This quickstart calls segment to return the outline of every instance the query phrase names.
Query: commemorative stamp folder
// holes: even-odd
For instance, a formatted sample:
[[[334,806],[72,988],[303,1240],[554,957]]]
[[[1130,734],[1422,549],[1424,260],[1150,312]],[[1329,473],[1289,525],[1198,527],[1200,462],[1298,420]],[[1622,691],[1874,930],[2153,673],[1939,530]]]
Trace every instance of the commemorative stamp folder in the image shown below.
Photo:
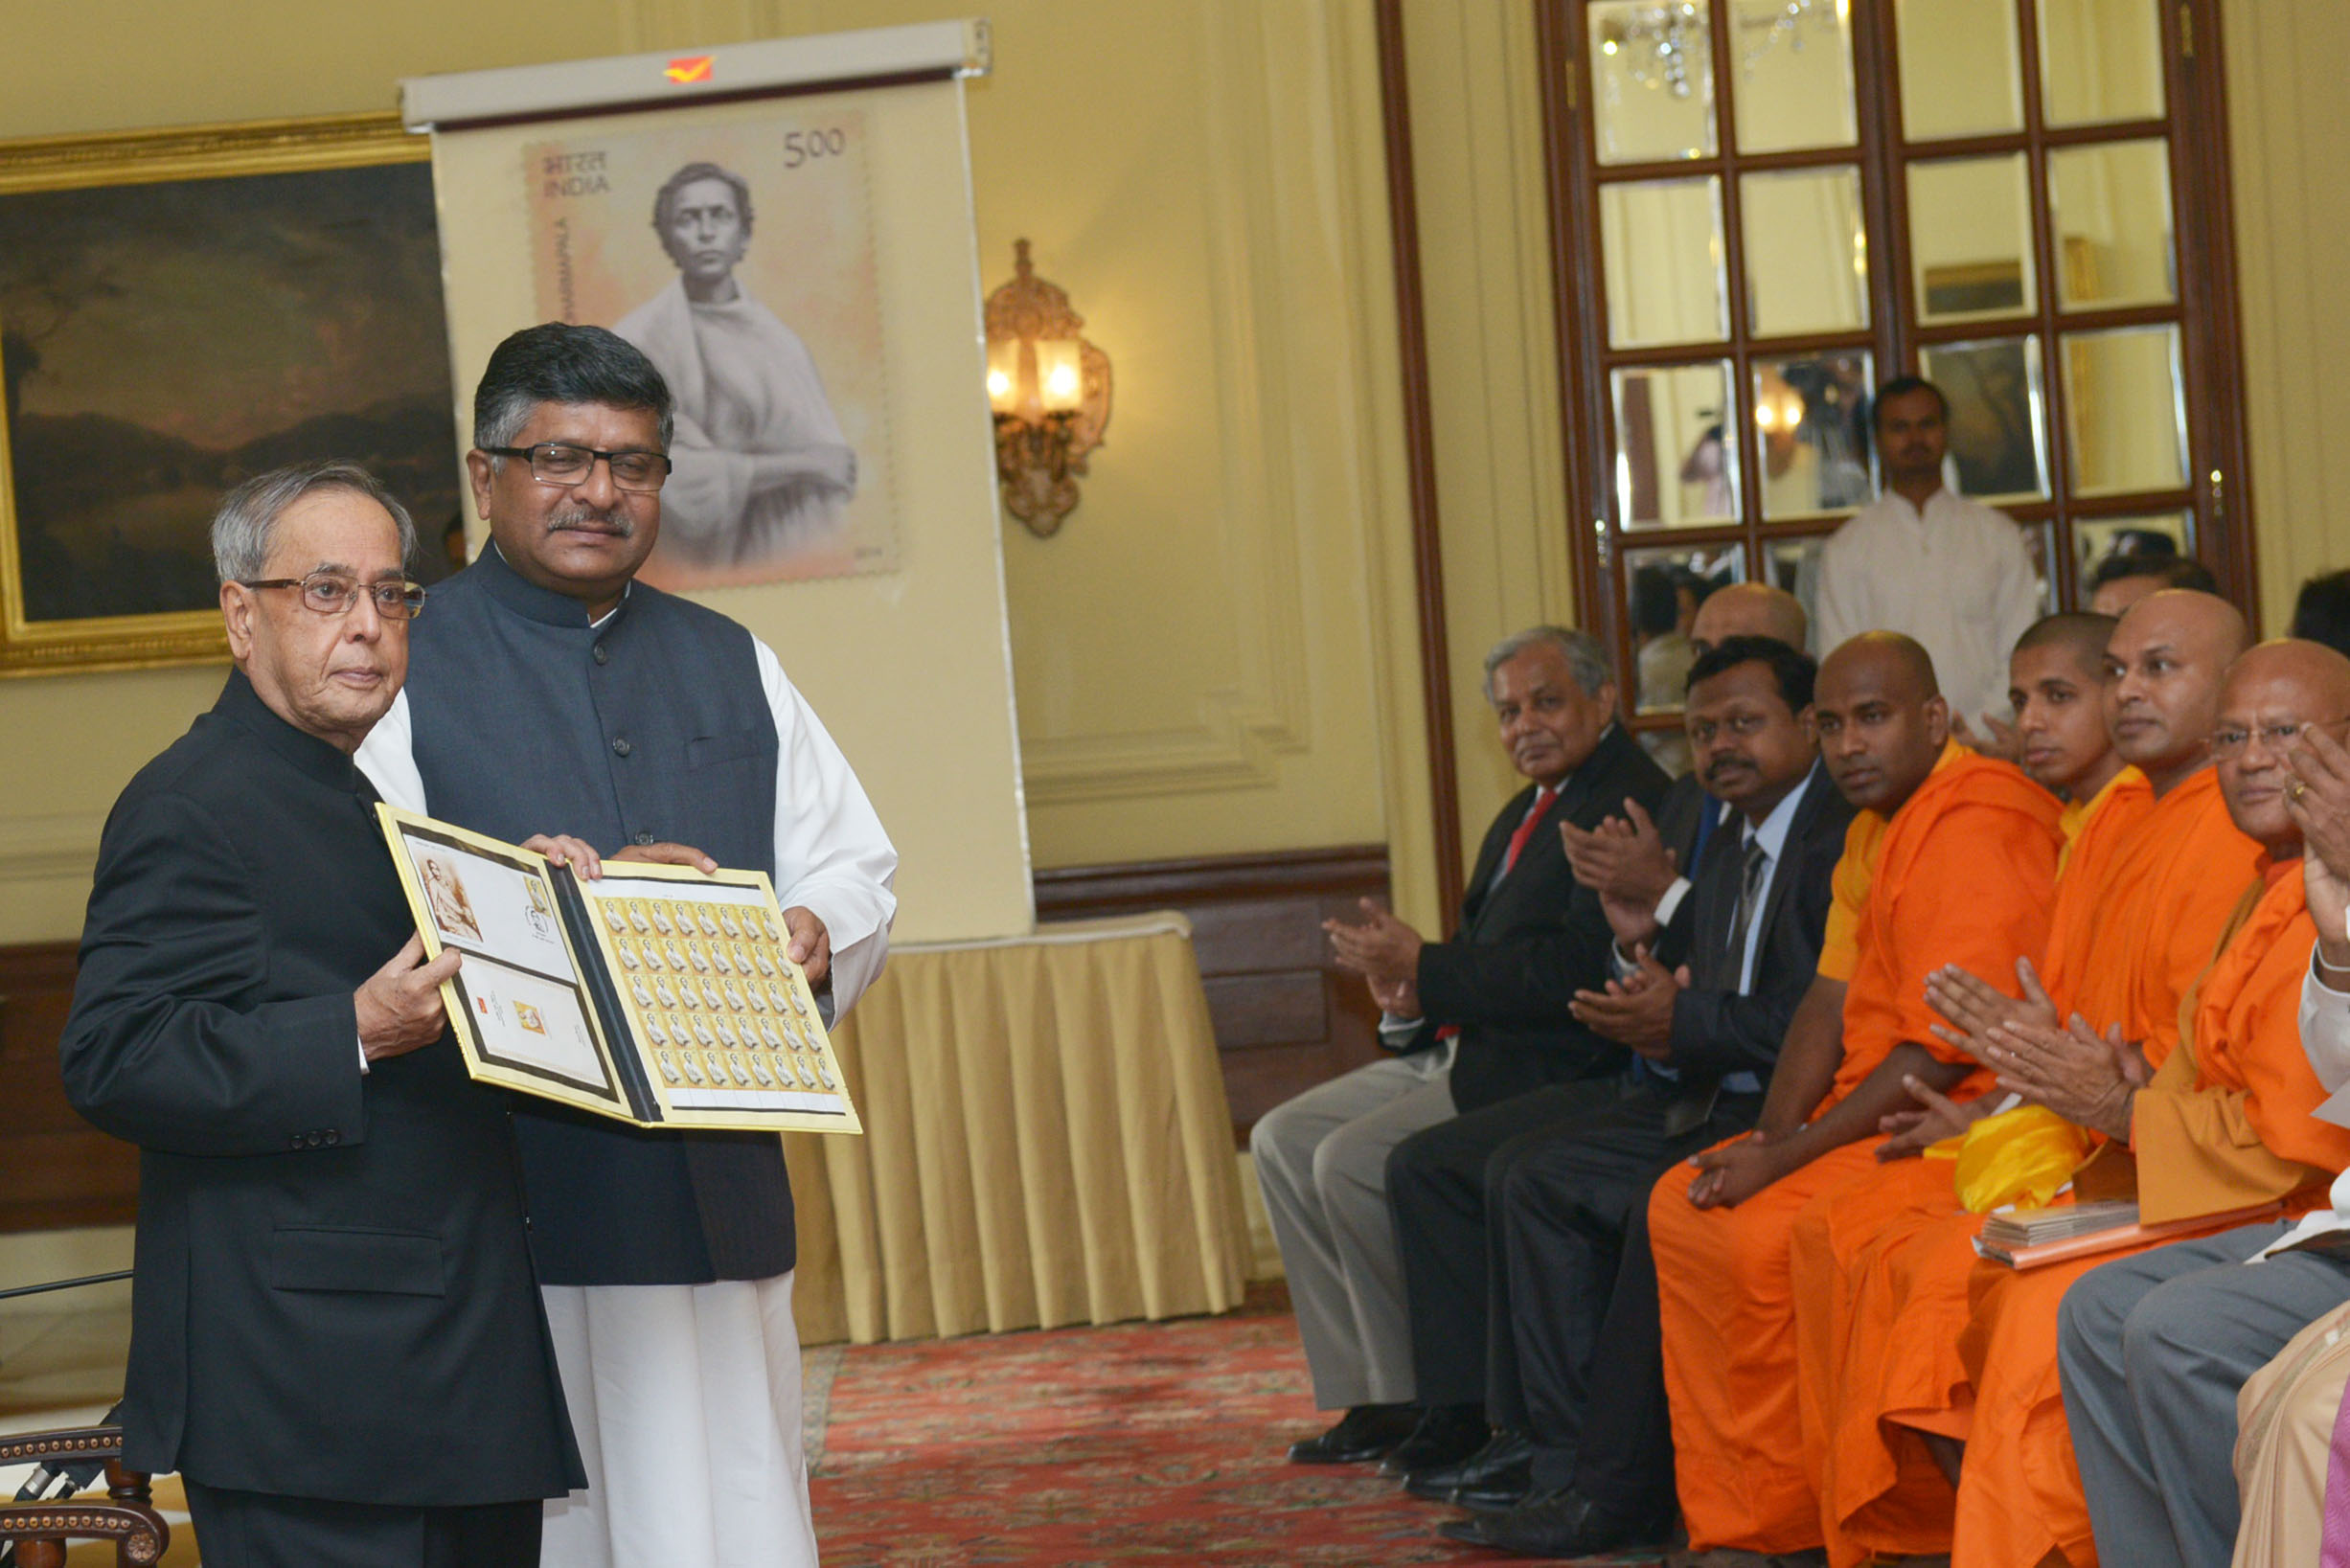
[[[606,860],[603,878],[591,882],[534,852],[381,803],[376,807],[429,958],[454,947],[462,962],[442,995],[472,1078],[637,1125],[858,1133],[862,1127],[805,973],[788,956],[788,935],[772,886],[764,874]]]

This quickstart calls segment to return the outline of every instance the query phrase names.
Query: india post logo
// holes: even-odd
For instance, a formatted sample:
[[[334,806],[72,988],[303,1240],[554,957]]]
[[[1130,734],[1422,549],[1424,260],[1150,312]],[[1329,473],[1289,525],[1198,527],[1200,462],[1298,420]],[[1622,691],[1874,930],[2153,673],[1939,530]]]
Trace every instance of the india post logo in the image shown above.
[[[714,57],[706,55],[697,57],[686,57],[673,58],[669,61],[663,73],[666,79],[676,84],[691,84],[711,80],[714,65]]]

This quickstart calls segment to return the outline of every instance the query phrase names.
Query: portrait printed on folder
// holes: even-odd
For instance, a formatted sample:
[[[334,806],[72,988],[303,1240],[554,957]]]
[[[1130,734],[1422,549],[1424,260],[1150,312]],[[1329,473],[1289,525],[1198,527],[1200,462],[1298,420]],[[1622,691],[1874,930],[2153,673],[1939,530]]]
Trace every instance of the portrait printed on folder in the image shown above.
[[[528,850],[387,806],[376,807],[429,955],[453,946],[464,959],[443,994],[473,1078],[638,1125],[858,1132],[862,1129],[805,973],[788,956],[788,932],[764,874],[614,862],[592,883]]]

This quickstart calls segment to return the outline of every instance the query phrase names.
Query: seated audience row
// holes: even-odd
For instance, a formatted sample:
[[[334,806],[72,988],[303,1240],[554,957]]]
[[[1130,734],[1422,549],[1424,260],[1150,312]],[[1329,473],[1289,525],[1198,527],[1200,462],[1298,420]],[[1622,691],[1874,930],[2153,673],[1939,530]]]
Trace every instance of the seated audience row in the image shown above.
[[[2320,1561],[2330,1466],[2350,1470],[2350,1112],[2329,1104],[2350,1069],[2350,657],[2300,637],[2249,647],[2242,615],[2214,594],[2156,582],[2120,615],[2053,615],[2026,629],[2009,656],[2013,763],[1959,744],[1931,655],[1905,635],[1874,630],[1844,639],[1814,670],[1793,599],[1760,585],[1717,591],[1698,608],[1684,711],[1695,771],[1668,788],[1618,726],[1599,648],[1578,634],[1540,627],[1496,648],[1487,678],[1506,745],[1532,784],[1494,823],[1455,940],[1428,943],[1380,910],[1330,927],[1337,961],[1366,976],[1398,1057],[1310,1093],[1261,1123],[1254,1145],[1323,1403],[1345,1417],[1291,1452],[1299,1462],[1380,1462],[1413,1492],[1465,1507],[1444,1534],[1537,1557],[1678,1543],[1692,1562],[1942,1560],[1967,1568]],[[2018,1269],[1977,1250],[1991,1213],[2114,1195],[2134,1202],[2137,1224],[2082,1257]]]

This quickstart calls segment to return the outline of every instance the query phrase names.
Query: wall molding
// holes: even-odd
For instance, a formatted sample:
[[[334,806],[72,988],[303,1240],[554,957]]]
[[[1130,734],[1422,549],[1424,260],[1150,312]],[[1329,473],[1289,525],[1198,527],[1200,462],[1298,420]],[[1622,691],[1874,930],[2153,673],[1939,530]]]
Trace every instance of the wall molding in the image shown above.
[[[1312,722],[1307,600],[1299,543],[1306,479],[1285,424],[1266,414],[1294,407],[1296,349],[1287,324],[1297,273],[1327,275],[1329,265],[1300,267],[1304,252],[1327,253],[1346,200],[1335,182],[1312,177],[1335,113],[1326,79],[1276,69],[1265,31],[1286,21],[1250,2],[1198,7],[1205,91],[1194,131],[1206,158],[1210,307],[1222,464],[1215,478],[1220,516],[1243,525],[1227,530],[1227,599],[1239,680],[1198,695],[1195,724],[1138,732],[1022,736],[1023,779],[1031,805],[1060,805],[1200,791],[1278,787],[1279,758],[1310,750]],[[1267,148],[1289,153],[1266,178]],[[1316,29],[1327,32],[1329,18],[1316,8]]]
[[[19,881],[76,877],[86,879],[93,875],[105,816],[102,813],[76,812],[19,816],[0,816],[0,885]]]

